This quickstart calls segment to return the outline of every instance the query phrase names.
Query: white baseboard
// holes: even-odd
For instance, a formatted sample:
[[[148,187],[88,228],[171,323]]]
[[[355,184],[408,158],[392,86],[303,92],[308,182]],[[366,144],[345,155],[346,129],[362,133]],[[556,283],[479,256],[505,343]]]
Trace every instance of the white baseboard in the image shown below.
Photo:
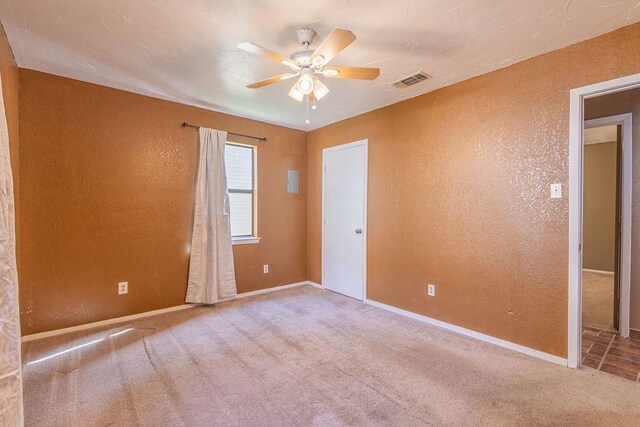
[[[22,343],[40,339],[64,334],[79,331],[125,322],[147,317],[176,311],[190,308],[196,305],[184,304],[182,305],[156,310],[130,315],[79,325],[71,327],[27,335],[22,337]]]
[[[249,297],[282,290],[302,286],[308,285],[321,288],[321,286],[312,282],[306,281],[299,282],[285,285],[284,285],[253,291],[242,293],[237,295],[235,299]]]
[[[306,284],[320,289],[324,289],[323,285],[315,282],[309,281],[307,281]]]
[[[433,325],[442,328],[473,338],[492,344],[518,352],[544,360],[556,364],[567,367],[567,359],[537,350],[494,337],[441,321],[425,316],[372,300],[366,299],[364,303],[383,309]]]
[[[195,307],[199,304],[184,304],[182,305],[130,315],[110,319],[49,331],[22,336],[22,343],[40,339],[64,334],[79,331],[120,323],[131,321],[138,319]],[[238,294],[235,299],[248,297],[306,285],[322,288],[322,286],[312,282],[305,281],[295,283]]]
[[[582,271],[584,272],[588,272],[602,274],[609,275],[613,275],[616,273],[609,271],[604,271],[600,270],[588,269],[583,268]]]
[[[563,366],[567,366],[567,359],[487,335],[444,322],[372,300],[365,299],[364,303],[374,306],[436,326],[467,336],[528,355]],[[186,304],[178,306],[131,315],[55,330],[23,336],[21,342],[26,342],[83,330],[120,323],[199,306],[196,304]],[[307,285],[322,289],[323,285],[309,281],[303,281],[295,283],[254,291],[238,294],[236,298],[244,298]]]

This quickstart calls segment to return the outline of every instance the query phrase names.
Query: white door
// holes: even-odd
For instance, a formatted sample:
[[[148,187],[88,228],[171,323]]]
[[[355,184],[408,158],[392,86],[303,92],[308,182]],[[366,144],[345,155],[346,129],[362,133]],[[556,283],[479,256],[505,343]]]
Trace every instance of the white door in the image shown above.
[[[322,252],[323,274],[323,286],[328,289],[361,300],[365,299],[366,263],[366,205],[367,183],[367,140],[325,149],[323,153],[324,172],[323,187],[323,247]]]

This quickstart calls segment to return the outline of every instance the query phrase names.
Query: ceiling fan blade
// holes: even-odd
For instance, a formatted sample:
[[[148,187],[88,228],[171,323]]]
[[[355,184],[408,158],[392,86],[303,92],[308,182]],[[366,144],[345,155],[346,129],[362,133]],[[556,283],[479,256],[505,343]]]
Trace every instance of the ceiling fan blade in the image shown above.
[[[380,69],[378,68],[357,67],[339,66],[328,66],[323,71],[324,76],[330,78],[358,79],[363,80],[375,80],[380,74]]]
[[[245,51],[261,56],[265,58],[288,66],[295,65],[295,63],[289,58],[285,56],[255,44],[248,42],[244,42],[237,45],[238,48]]]
[[[313,53],[309,60],[311,64],[317,56],[325,57],[321,64],[326,64],[356,39],[355,35],[350,31],[345,29],[335,28],[322,42]]]
[[[250,84],[245,87],[249,88],[253,88],[251,89],[260,88],[284,80],[294,77],[298,74],[294,73],[287,73],[285,74],[277,75],[257,82]]]

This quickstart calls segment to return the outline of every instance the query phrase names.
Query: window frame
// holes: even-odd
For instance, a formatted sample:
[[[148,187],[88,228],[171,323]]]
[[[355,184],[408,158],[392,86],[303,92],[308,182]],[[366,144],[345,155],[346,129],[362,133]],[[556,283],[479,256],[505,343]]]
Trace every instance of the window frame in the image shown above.
[[[233,189],[227,185],[229,194],[250,194],[251,196],[252,216],[251,221],[251,235],[244,235],[232,236],[232,242],[234,245],[239,244],[248,244],[257,243],[261,240],[258,236],[257,215],[257,147],[249,144],[243,144],[231,141],[227,141],[226,144],[227,145],[250,149],[251,153],[251,189]]]

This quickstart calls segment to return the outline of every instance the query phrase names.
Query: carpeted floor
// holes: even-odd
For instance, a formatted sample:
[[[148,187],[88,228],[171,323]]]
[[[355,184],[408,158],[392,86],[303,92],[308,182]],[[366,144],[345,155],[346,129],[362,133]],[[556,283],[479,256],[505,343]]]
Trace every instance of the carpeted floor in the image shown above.
[[[582,319],[584,325],[606,331],[615,331],[613,320],[614,298],[614,276],[611,274],[605,274],[588,271],[583,271],[582,276],[582,295],[583,300],[582,309]]]
[[[134,425],[157,426],[273,426],[392,425],[397,426],[438,425],[640,425],[640,385],[592,369],[572,370],[504,349],[396,315],[331,292],[306,286],[207,307],[199,307],[148,318],[114,328],[81,332],[31,342],[24,344],[26,425],[31,426],[111,426]]]

